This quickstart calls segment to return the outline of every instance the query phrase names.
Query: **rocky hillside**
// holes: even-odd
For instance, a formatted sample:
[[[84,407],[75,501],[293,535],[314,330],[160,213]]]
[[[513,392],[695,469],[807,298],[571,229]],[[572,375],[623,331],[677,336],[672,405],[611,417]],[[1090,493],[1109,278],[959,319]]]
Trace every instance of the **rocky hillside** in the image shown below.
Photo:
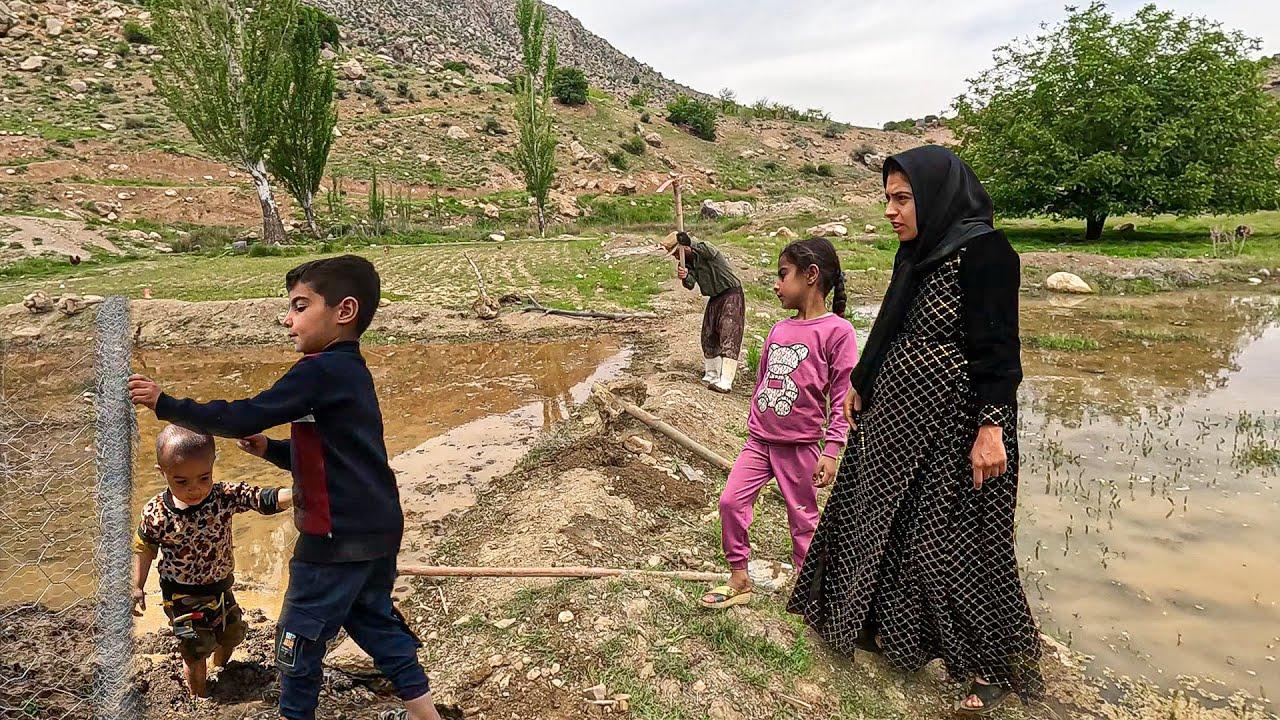
[[[339,19],[350,31],[349,40],[374,52],[383,52],[398,60],[422,64],[460,58],[480,70],[492,70],[504,74],[514,71],[519,61],[519,36],[513,21],[515,0],[308,0]],[[581,67],[593,85],[624,97],[644,87],[661,99],[678,93],[698,94],[693,90],[666,78],[649,66],[620,52],[604,39],[590,32],[575,18],[562,10],[547,5],[549,25],[557,40],[562,64]]]
[[[1278,97],[1280,97],[1280,54],[1277,54],[1270,59],[1270,66],[1265,72],[1265,86],[1267,90]]]

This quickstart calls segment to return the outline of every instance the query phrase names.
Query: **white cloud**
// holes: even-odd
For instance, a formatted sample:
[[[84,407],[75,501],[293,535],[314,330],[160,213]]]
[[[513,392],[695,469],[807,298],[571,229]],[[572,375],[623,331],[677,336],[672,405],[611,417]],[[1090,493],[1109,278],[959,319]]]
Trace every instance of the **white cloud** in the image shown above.
[[[875,127],[892,118],[917,117],[946,110],[965,86],[965,80],[989,66],[993,49],[1011,40],[1036,34],[1041,22],[1061,20],[1067,0],[823,0],[811,2],[781,2],[777,0],[550,0],[622,50],[680,82],[710,93],[730,86],[745,103],[765,96],[801,108],[822,107],[838,119]],[[1161,0],[1160,7],[1184,14],[1205,15],[1263,40],[1267,54],[1280,53],[1280,3],[1270,0]],[[1111,4],[1117,14],[1130,15],[1144,0],[1120,0]]]

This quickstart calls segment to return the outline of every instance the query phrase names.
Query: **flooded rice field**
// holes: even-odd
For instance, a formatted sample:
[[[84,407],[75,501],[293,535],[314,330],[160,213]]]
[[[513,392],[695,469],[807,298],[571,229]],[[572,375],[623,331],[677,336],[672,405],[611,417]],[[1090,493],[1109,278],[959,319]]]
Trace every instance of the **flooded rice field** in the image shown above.
[[[630,351],[608,336],[590,341],[365,347],[365,354],[378,387],[392,467],[398,475],[406,518],[403,560],[424,561],[441,520],[451,512],[467,507],[491,480],[512,470],[536,436],[585,399],[593,383],[616,377],[629,363]],[[76,471],[77,477],[0,508],[6,516],[0,571],[0,591],[5,605],[39,601],[56,608],[92,595],[95,580],[92,441],[88,399],[81,394],[93,387],[86,373],[61,371],[62,359],[53,354],[9,355],[7,383],[30,388],[24,403],[33,414],[38,407],[65,408],[66,423],[50,436],[58,436],[35,462],[56,464],[58,479]],[[136,353],[135,368],[156,377],[170,394],[206,400],[254,395],[284,373],[298,357],[286,348],[238,347],[150,349]],[[278,611],[295,533],[288,514],[266,517],[250,513],[239,516],[234,527],[238,600],[273,617]],[[219,440],[215,481],[288,486],[289,475],[239,450],[232,441]],[[140,443],[135,454],[133,514],[165,486],[155,466],[153,441],[162,424],[150,412],[138,413]],[[157,629],[164,621],[154,571],[149,579],[148,611],[136,625],[139,633]],[[49,526],[58,526],[71,542],[50,543]],[[270,437],[288,437],[287,426],[267,431]],[[32,529],[16,536],[19,525]]]
[[[1276,559],[1276,530],[1280,520],[1280,299],[1207,292],[1136,298],[1093,298],[1025,303],[1023,317],[1025,379],[1021,395],[1022,467],[1018,533],[1027,591],[1045,630],[1094,658],[1093,666],[1175,687],[1181,675],[1196,676],[1206,693],[1227,696],[1240,689],[1263,698],[1280,692],[1280,563]]]

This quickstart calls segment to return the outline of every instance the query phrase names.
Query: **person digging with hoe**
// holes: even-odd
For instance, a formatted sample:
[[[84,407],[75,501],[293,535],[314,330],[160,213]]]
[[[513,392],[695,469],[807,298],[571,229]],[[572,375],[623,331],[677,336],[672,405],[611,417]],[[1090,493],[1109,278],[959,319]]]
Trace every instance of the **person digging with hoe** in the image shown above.
[[[716,392],[727,393],[731,390],[737,371],[744,330],[745,302],[741,282],[730,267],[726,257],[717,249],[704,241],[694,241],[684,230],[667,235],[662,244],[665,251],[680,261],[677,273],[685,288],[692,290],[696,285],[702,294],[709,298],[704,314],[701,332],[701,339],[704,361],[703,384]]]

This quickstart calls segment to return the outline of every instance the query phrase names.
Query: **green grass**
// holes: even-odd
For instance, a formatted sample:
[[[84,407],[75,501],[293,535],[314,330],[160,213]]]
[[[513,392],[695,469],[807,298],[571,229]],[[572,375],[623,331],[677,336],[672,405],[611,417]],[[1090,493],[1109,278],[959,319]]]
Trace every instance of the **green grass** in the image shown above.
[[[1249,225],[1255,233],[1246,243],[1242,258],[1280,258],[1280,212],[1258,212],[1249,214],[1182,218],[1167,216],[1158,216],[1153,218],[1121,217],[1110,219],[1103,237],[1095,241],[1083,240],[1083,223],[1073,221],[1057,222],[1046,219],[999,218],[996,225],[1006,231],[1016,248],[1022,251],[1042,251],[1053,250],[1090,253],[1129,258],[1206,258],[1211,254],[1210,230],[1217,228],[1230,230],[1241,224]],[[1133,222],[1138,228],[1132,233],[1120,233],[1111,229],[1124,222]]]
[[[1083,351],[1092,351],[1100,349],[1101,345],[1097,340],[1076,335],[1066,334],[1045,334],[1025,336],[1024,343],[1028,346],[1036,349],[1078,352]]]
[[[1185,331],[1174,331],[1137,328],[1123,328],[1116,334],[1123,339],[1155,343],[1195,342],[1204,339],[1195,333]]]

